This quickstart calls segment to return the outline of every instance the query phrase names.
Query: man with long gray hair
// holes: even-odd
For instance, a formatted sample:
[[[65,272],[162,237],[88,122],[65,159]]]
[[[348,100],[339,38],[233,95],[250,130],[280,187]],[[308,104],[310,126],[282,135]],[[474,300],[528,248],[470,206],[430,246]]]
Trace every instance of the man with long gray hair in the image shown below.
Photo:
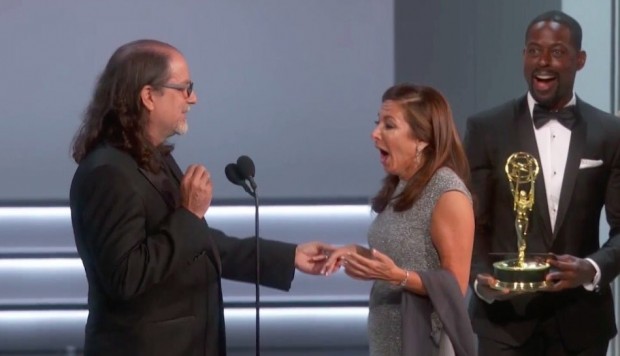
[[[221,286],[221,277],[250,282],[255,282],[255,240],[231,238],[208,226],[204,216],[211,204],[212,186],[209,171],[201,165],[191,164],[183,174],[171,154],[173,147],[167,143],[168,137],[187,132],[186,114],[198,100],[186,61],[180,52],[169,44],[153,40],[141,40],[122,45],[112,56],[100,77],[73,144],[73,157],[79,165],[71,184],[70,205],[76,246],[84,265],[89,286],[88,301],[89,314],[86,328],[85,355],[226,355],[226,348]],[[317,242],[299,245],[261,240],[261,284],[288,291],[296,268],[307,273],[318,274],[324,262],[324,253],[331,247]]]

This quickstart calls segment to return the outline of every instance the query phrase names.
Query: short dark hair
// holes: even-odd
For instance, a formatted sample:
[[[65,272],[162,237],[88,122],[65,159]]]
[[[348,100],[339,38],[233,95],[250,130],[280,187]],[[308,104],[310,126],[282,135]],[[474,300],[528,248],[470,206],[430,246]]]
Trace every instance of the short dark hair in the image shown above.
[[[569,29],[571,36],[571,41],[576,50],[581,50],[582,42],[582,30],[580,24],[572,17],[561,11],[556,10],[552,10],[539,15],[530,22],[525,33],[525,37],[526,43],[529,33],[530,29],[536,24],[540,22],[555,22],[561,24],[565,26]]]
[[[154,171],[158,170],[157,163],[152,159],[156,150],[172,150],[171,145],[160,148],[153,147],[148,141],[146,133],[146,120],[144,116],[144,108],[140,98],[140,92],[145,85],[151,85],[156,88],[160,88],[170,78],[169,65],[171,53],[178,52],[174,47],[166,43],[155,40],[143,39],[124,44],[114,52],[97,81],[92,98],[83,116],[82,123],[73,140],[72,153],[74,160],[78,163],[103,141],[131,154],[141,167]]]

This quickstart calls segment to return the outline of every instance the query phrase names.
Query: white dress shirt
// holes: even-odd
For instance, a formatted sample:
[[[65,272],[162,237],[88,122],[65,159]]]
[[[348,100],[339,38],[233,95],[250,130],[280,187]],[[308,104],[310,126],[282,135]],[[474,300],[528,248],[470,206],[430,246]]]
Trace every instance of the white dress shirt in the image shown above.
[[[534,130],[540,158],[540,165],[543,174],[550,219],[552,231],[555,231],[555,226],[562,185],[568,154],[571,136],[571,130],[565,127],[556,120],[551,120],[538,129],[532,124]],[[596,271],[595,277],[592,282],[583,285],[586,290],[594,291],[600,279],[600,268],[593,260],[586,258],[594,267]],[[534,107],[537,103],[528,91],[527,99],[530,117],[533,117],[533,111]],[[574,93],[571,99],[565,107],[576,105],[576,97]]]

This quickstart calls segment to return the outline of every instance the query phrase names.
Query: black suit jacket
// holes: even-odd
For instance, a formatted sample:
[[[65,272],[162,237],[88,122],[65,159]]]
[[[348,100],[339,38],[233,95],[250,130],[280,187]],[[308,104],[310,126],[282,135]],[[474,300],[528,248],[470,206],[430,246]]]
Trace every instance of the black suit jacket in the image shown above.
[[[601,269],[600,290],[591,293],[581,287],[557,293],[538,293],[521,296],[511,300],[489,304],[474,296],[471,301],[470,310],[474,330],[479,335],[512,345],[519,345],[526,341],[542,318],[555,317],[558,322],[560,334],[568,349],[579,350],[595,342],[608,339],[616,333],[612,295],[609,285],[620,271],[620,120],[577,99],[578,124],[572,131],[554,233],[551,228],[542,167],[535,184],[535,205],[530,218],[530,229],[527,239],[527,252],[549,252],[592,258]],[[478,273],[492,273],[492,261],[488,252],[516,252],[515,214],[513,210],[513,199],[504,169],[507,158],[514,152],[523,151],[530,153],[540,160],[530,113],[525,96],[468,119],[465,143],[472,174],[472,186],[476,207],[476,229],[471,277],[472,281]],[[599,219],[604,205],[611,230],[608,241],[599,248]],[[581,159],[603,160],[602,166],[579,169]]]
[[[221,277],[250,282],[255,281],[255,240],[230,238],[220,231],[210,228],[204,218],[200,219],[187,210],[177,206],[178,188],[182,173],[172,158],[167,159],[172,174],[153,174],[139,167],[131,156],[110,146],[102,145],[89,154],[80,164],[73,178],[70,194],[70,205],[76,246],[84,265],[89,286],[88,299],[89,316],[86,326],[85,355],[226,355],[221,285]],[[261,284],[285,290],[289,288],[294,275],[294,261],[295,245],[261,240]]]

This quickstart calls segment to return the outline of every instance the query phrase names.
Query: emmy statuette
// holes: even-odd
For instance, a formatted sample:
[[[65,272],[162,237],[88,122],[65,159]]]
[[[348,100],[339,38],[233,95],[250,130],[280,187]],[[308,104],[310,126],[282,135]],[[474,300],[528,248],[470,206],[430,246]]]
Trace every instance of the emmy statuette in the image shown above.
[[[517,237],[518,254],[516,259],[502,260],[493,264],[494,274],[497,281],[492,287],[499,289],[507,289],[511,291],[526,292],[533,292],[547,288],[549,284],[544,280],[551,267],[540,254],[536,257],[526,255],[527,238],[529,223],[529,216],[534,205],[535,181],[539,171],[538,161],[529,153],[519,152],[512,154],[507,160],[505,167],[514,201],[515,221],[515,226]]]

